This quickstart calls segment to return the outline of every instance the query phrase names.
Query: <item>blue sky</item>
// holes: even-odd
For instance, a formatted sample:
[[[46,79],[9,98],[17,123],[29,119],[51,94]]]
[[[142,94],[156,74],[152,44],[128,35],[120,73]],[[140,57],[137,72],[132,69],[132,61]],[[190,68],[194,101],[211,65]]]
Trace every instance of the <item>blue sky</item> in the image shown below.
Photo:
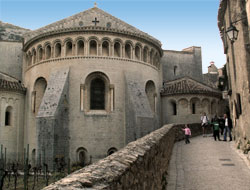
[[[201,46],[202,50],[203,72],[207,72],[210,61],[214,61],[216,66],[219,68],[225,64],[226,60],[224,55],[222,42],[219,35],[219,31],[217,27],[217,15],[219,4],[219,0],[125,0],[66,0],[0,0],[0,20],[6,22],[26,28],[32,29],[36,29],[59,20],[93,7],[95,1],[97,3],[98,7],[118,18],[153,36],[162,42],[162,49],[177,50],[179,51],[190,46]]]

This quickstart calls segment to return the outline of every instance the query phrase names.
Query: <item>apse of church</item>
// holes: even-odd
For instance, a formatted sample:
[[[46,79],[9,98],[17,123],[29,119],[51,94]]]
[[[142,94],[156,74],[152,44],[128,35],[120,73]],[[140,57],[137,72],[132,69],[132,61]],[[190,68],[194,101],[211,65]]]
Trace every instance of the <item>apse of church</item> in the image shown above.
[[[33,31],[25,30],[23,47],[20,41],[15,44],[23,56],[23,60],[12,61],[13,65],[22,64],[22,69],[16,74],[10,69],[0,70],[0,81],[3,77],[4,82],[0,83],[0,89],[1,105],[0,109],[1,121],[1,133],[9,134],[4,137],[0,135],[0,143],[5,145],[10,151],[10,159],[20,160],[23,149],[29,143],[31,154],[33,164],[38,160],[46,162],[52,168],[55,159],[64,158],[70,158],[71,163],[80,163],[84,165],[93,162],[113,153],[123,147],[128,143],[137,139],[159,128],[164,124],[174,122],[199,122],[200,111],[204,108],[211,115],[218,111],[217,107],[212,109],[212,105],[217,104],[220,98],[220,92],[203,84],[201,53],[201,47],[191,47],[181,51],[162,50],[160,41],[96,7],[82,12]],[[11,81],[19,87],[18,94],[13,94],[13,84],[6,88],[4,84]],[[9,75],[15,77],[22,73],[22,81],[2,76],[4,71]],[[188,89],[184,92],[178,87],[188,83]],[[7,58],[0,64],[5,65],[10,62]],[[199,95],[193,93],[195,88],[199,88]],[[6,138],[15,139],[7,142]],[[14,57],[19,55],[8,54]],[[0,48],[2,52],[7,50]],[[185,76],[184,71],[188,71]],[[11,128],[13,124],[16,128]]]

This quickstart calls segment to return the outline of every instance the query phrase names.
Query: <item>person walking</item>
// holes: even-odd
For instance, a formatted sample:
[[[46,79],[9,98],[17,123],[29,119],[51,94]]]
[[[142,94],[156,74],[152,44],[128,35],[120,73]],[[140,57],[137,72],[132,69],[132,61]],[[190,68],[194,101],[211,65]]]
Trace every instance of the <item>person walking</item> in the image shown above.
[[[222,141],[227,141],[227,132],[229,136],[230,137],[230,141],[232,141],[231,128],[232,130],[232,120],[229,118],[228,118],[227,114],[224,114],[224,127],[225,125],[224,132],[224,140]]]
[[[206,129],[208,125],[209,120],[205,112],[204,112],[202,116],[201,117],[201,124],[203,131],[203,137],[206,137]]]
[[[189,137],[191,136],[191,131],[187,124],[186,124],[184,129],[182,129],[185,133],[185,142],[186,144],[190,143]]]
[[[213,127],[213,133],[214,139],[216,142],[217,138],[220,142],[221,140],[220,141],[219,127],[219,122],[218,118],[214,118],[212,123]]]

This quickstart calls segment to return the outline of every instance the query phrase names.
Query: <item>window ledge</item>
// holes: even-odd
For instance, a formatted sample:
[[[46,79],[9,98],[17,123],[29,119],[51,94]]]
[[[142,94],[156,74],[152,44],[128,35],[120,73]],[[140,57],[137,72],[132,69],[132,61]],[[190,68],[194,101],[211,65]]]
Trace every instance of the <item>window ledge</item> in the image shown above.
[[[110,113],[105,110],[90,110],[86,112],[85,111],[85,115],[90,116],[105,116],[110,115],[108,114]]]

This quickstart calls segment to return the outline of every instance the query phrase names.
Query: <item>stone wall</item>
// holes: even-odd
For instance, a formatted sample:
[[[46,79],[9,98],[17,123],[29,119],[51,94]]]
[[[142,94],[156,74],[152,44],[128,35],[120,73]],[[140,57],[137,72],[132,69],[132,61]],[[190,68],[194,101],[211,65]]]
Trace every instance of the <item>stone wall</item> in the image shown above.
[[[201,49],[200,47],[191,47],[185,49],[181,51],[164,50],[162,59],[161,59],[160,63],[162,64],[163,72],[163,80],[165,81],[169,81],[177,79],[184,77],[188,77],[187,76],[200,82],[203,82],[202,70]]]
[[[167,183],[166,178],[169,160],[170,160],[173,146],[175,142],[184,139],[184,132],[180,129],[184,126],[180,124],[172,125],[174,124],[168,124],[146,136],[128,144],[126,147],[115,153],[91,165],[77,171],[65,178],[43,189],[46,190],[54,190],[64,189],[71,190],[82,189],[97,190],[106,189],[115,190],[126,189],[160,190],[165,189]],[[192,132],[192,136],[200,135],[202,132],[200,124],[189,124]]]
[[[224,47],[224,51],[227,57],[227,69],[229,80],[229,88],[228,92],[229,96],[230,113],[233,121],[233,135],[236,142],[236,147],[242,149],[245,154],[250,154],[250,119],[249,115],[250,111],[250,48],[250,33],[249,28],[250,24],[248,23],[249,13],[249,1],[235,0],[221,0],[218,15],[218,26],[221,34],[222,40]],[[243,19],[234,24],[239,32],[237,40],[232,43],[226,35],[225,30],[229,27],[232,22],[238,21],[241,17]]]
[[[20,42],[11,42],[1,41],[0,44],[0,55],[9,55],[7,56],[0,56],[0,72],[2,72],[13,77],[14,77],[19,80],[22,80],[22,43]]]

